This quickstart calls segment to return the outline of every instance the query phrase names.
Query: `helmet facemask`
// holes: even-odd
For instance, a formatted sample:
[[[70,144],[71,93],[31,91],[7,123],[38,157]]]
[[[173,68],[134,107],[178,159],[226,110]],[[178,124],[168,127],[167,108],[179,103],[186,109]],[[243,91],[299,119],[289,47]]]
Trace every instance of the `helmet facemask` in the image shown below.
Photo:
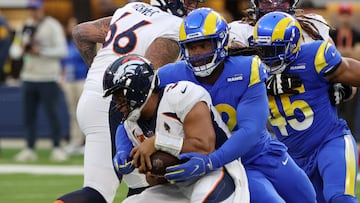
[[[295,13],[296,6],[299,0],[252,0],[251,2],[253,6],[253,8],[255,15],[255,19],[257,19],[257,20],[267,13],[275,11],[279,11],[288,13],[292,15]]]
[[[294,50],[293,45],[287,40],[282,40],[270,42],[262,42],[258,39],[259,40],[255,41],[255,46],[260,48],[261,57],[260,55],[260,57],[262,61],[266,66],[266,68],[269,73],[274,74],[281,73],[286,67],[289,64],[296,58],[297,52],[296,54],[292,53],[291,49],[292,50]]]
[[[209,76],[220,63],[224,61],[228,54],[228,43],[229,33],[228,26],[224,18],[219,14],[213,10],[208,8],[200,8],[191,12],[184,20],[180,28],[180,40],[179,42],[182,54],[189,68],[191,68],[196,76],[203,77]],[[200,51],[206,53],[197,54],[200,52],[194,49],[199,49]]]
[[[188,65],[193,71],[196,76],[203,77],[209,76],[214,70],[223,60],[228,54],[227,49],[223,47],[225,34],[223,33],[223,37],[219,38],[215,36],[209,38],[194,42],[186,42],[180,43],[181,48],[185,59]],[[189,49],[194,43],[210,43],[211,50],[205,53],[193,55],[190,56]]]
[[[145,96],[145,100],[141,106],[137,108],[132,108],[127,117],[127,120],[133,121],[137,121],[140,117],[141,115],[141,111],[144,107],[148,101],[152,93],[159,88],[159,82],[158,77],[156,73],[154,73],[154,76],[152,80],[151,85],[148,92],[143,96]]]

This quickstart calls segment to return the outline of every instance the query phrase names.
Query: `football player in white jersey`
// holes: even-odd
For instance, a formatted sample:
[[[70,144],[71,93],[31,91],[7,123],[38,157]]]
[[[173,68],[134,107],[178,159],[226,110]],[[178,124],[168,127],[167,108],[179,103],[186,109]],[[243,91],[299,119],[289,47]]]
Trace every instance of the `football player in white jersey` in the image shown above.
[[[196,8],[198,0],[177,0],[169,2],[165,0],[152,0],[151,5],[140,2],[128,3],[123,7],[116,10],[113,16],[79,24],[73,31],[74,40],[83,58],[90,68],[87,77],[82,95],[78,103],[77,114],[79,125],[86,137],[84,157],[84,181],[83,188],[60,197],[56,202],[73,203],[82,203],[95,202],[100,203],[113,202],[121,177],[117,177],[112,164],[112,157],[115,151],[113,147],[113,137],[119,121],[115,119],[117,116],[110,98],[103,99],[102,78],[106,67],[117,58],[122,55],[133,53],[145,56],[158,68],[163,65],[177,60],[180,52],[177,44],[179,27],[183,16],[190,10]],[[129,186],[129,194],[138,193],[137,189],[149,186],[143,175],[130,174],[125,176],[124,180]],[[97,43],[102,43],[102,48],[97,51]]]
[[[181,157],[184,152],[196,152],[208,154],[224,143],[231,134],[212,103],[210,95],[204,88],[189,81],[181,81],[169,84],[162,88],[159,87],[159,80],[152,65],[147,59],[135,54],[131,54],[119,58],[105,70],[103,87],[105,98],[113,94],[117,109],[123,113],[124,125],[119,125],[116,135],[116,141],[117,155],[125,159],[114,159],[115,166],[119,173],[124,174],[130,173],[134,168],[131,157],[134,157],[134,165],[139,166],[136,151],[143,150],[149,151],[149,156],[157,150],[163,151]],[[135,203],[146,203],[191,202],[219,202],[240,203],[249,202],[249,194],[245,170],[240,161],[236,160],[220,168],[191,182],[170,184],[165,182],[149,188],[139,194],[128,197],[124,202]],[[205,162],[199,162],[199,167],[204,167]],[[151,163],[147,164],[146,168],[151,167]]]
[[[229,23],[230,29],[230,36],[229,40],[233,43],[237,43],[244,47],[248,47],[253,37],[253,29],[256,22],[260,17],[267,13],[274,11],[282,11],[296,16],[298,20],[304,28],[307,27],[305,30],[303,43],[313,42],[315,40],[331,40],[329,36],[329,31],[330,27],[322,16],[314,13],[308,14],[304,14],[301,9],[296,9],[296,6],[299,0],[250,0],[253,6],[250,10],[249,14],[249,18],[247,18]]]
[[[252,6],[249,13],[249,17],[247,18],[229,23],[230,29],[229,38],[230,46],[234,48],[249,47],[253,38],[253,29],[255,24],[258,19],[267,13],[274,11],[280,11],[295,15],[303,30],[303,38],[302,43],[309,43],[318,40],[324,40],[334,44],[333,41],[329,35],[330,28],[325,19],[320,15],[314,13],[304,14],[303,9],[297,9],[296,6],[299,0],[251,0]],[[288,74],[278,74],[269,77],[267,81],[267,87],[269,94],[274,95],[293,92],[292,88],[300,86],[301,82],[297,76]],[[331,101],[334,105],[338,104],[343,101],[351,99],[356,94],[356,88],[349,85],[345,85],[340,83],[336,83],[329,89],[329,94]]]

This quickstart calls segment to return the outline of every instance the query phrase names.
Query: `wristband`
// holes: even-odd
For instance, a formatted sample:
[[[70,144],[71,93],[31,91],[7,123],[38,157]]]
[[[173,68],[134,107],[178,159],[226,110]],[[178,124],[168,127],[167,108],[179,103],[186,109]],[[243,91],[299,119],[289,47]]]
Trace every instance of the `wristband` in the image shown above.
[[[175,156],[177,156],[179,155],[182,148],[183,142],[183,137],[171,136],[164,135],[162,134],[156,133],[155,140],[155,148],[158,150],[164,151],[169,153]]]

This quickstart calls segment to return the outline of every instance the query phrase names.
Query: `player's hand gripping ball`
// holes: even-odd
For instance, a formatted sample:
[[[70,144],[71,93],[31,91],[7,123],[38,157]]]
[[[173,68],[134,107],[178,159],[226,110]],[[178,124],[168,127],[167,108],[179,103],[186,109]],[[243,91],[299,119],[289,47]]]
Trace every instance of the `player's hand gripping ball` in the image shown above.
[[[156,152],[152,154],[150,158],[151,160],[152,168],[150,171],[152,175],[160,177],[164,177],[164,176],[166,172],[166,167],[180,164],[181,162],[178,158],[166,152],[162,151],[156,151]]]

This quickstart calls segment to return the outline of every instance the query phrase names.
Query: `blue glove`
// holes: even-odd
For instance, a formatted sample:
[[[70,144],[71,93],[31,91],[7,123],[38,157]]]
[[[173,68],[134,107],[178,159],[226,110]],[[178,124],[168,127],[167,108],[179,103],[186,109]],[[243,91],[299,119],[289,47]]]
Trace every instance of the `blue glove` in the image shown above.
[[[171,183],[187,182],[195,179],[208,173],[213,170],[213,168],[211,160],[209,156],[200,153],[192,152],[190,153],[186,153],[180,154],[179,159],[183,160],[187,160],[185,163],[178,165],[167,167],[166,170],[165,178]]]
[[[134,169],[134,167],[132,163],[132,159],[127,152],[124,151],[120,151],[116,153],[113,159],[113,165],[117,173],[121,175],[126,174],[127,174],[131,173]]]

